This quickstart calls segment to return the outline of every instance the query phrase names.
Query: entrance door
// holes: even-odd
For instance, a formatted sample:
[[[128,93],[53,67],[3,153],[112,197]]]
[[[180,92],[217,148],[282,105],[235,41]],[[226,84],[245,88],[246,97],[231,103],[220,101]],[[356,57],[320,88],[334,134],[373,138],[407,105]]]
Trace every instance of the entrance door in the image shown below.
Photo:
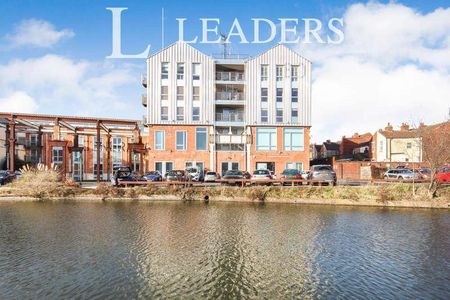
[[[72,175],[73,179],[77,181],[81,181],[83,177],[83,156],[82,152],[78,151],[74,151],[72,154]]]
[[[231,170],[239,170],[239,163],[237,162],[222,162],[221,165],[221,173],[222,177],[224,175],[226,171]]]
[[[171,162],[155,162],[155,170],[157,171],[163,176],[169,171],[173,170],[173,163]]]

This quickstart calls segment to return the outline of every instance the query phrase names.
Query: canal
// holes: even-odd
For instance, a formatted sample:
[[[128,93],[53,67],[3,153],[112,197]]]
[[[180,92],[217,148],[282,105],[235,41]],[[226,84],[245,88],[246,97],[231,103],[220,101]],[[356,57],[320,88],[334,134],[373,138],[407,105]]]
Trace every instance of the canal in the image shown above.
[[[258,298],[389,299],[450,299],[450,214],[448,210],[392,209],[375,208],[233,203],[197,203],[165,202],[141,203],[0,203],[0,299],[123,298]]]

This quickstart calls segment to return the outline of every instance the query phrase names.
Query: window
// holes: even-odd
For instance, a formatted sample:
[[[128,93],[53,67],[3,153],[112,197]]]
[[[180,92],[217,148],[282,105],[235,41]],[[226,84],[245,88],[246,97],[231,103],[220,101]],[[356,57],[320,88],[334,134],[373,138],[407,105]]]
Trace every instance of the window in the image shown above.
[[[117,167],[121,165],[122,165],[122,138],[118,137],[114,137],[112,140],[112,158],[113,170]]]
[[[268,89],[266,88],[261,88],[261,102],[267,102],[268,100]]]
[[[278,123],[282,123],[283,121],[283,110],[281,109],[276,109],[276,122]]]
[[[267,123],[268,121],[268,110],[266,109],[261,109],[261,122],[263,123]]]
[[[200,63],[194,63],[192,64],[193,80],[200,80],[200,65],[201,67]]]
[[[298,123],[298,109],[296,108],[292,108],[291,113],[291,122],[294,123]]]
[[[36,134],[32,134],[31,136],[30,134],[30,146],[33,147],[37,146],[38,142],[38,136]]]
[[[52,152],[52,162],[56,165],[62,165],[63,161],[63,147],[53,147]]]
[[[178,107],[176,108],[177,112],[177,121],[184,121],[184,107]]]
[[[268,79],[268,65],[261,65],[261,81],[267,81]]]
[[[163,62],[161,65],[161,79],[168,79],[169,69],[169,63],[167,62]]]
[[[155,131],[155,150],[164,150],[165,148],[165,131]]]
[[[304,132],[303,128],[286,128],[284,129],[283,142],[283,149],[287,151],[304,151]]]
[[[298,88],[292,88],[291,93],[291,102],[296,103],[298,102]]]
[[[281,88],[277,88],[276,91],[276,102],[282,102],[283,100],[283,89]]]
[[[167,121],[168,119],[168,107],[166,106],[162,106],[161,109],[161,121]]]
[[[193,111],[192,120],[195,121],[199,121],[200,119],[200,107],[193,107]]]
[[[379,151],[382,152],[384,151],[383,142],[384,141],[380,140],[379,145]]]
[[[193,88],[193,101],[199,101],[200,99],[200,88],[195,86]]]
[[[177,100],[182,100],[183,102],[184,98],[184,86],[177,86]]]
[[[256,150],[276,150],[277,148],[277,129],[275,128],[257,128],[256,131]]]
[[[298,81],[298,72],[299,66],[292,66],[291,73],[291,78],[292,82],[294,82]]]
[[[182,151],[186,150],[186,131],[176,131],[176,150],[178,151]]]
[[[207,128],[196,128],[196,150],[207,150]]]
[[[168,86],[161,86],[161,100],[168,100]]]
[[[289,162],[287,163],[286,164],[286,169],[295,169],[299,171],[302,171],[303,169],[303,163],[299,162]]]
[[[279,65],[277,65],[276,68],[276,81],[282,81],[283,79],[283,68],[284,70],[283,66]]]
[[[407,144],[407,149],[411,149],[412,148],[412,144],[413,143],[409,142]]]
[[[184,63],[177,63],[177,79],[180,80],[184,79]]]

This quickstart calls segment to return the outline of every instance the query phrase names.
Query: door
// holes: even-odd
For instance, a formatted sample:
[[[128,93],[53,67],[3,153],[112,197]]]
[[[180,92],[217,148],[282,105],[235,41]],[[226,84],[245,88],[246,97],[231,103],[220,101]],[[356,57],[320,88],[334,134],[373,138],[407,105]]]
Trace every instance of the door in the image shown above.
[[[155,165],[155,170],[157,171],[163,176],[169,171],[173,170],[173,163],[171,162],[156,162]]]
[[[73,179],[77,181],[81,181],[83,178],[83,153],[79,151],[74,151],[72,154],[72,175]]]
[[[222,162],[221,165],[221,173],[222,177],[224,175],[226,171],[231,170],[239,170],[239,163],[237,162]]]

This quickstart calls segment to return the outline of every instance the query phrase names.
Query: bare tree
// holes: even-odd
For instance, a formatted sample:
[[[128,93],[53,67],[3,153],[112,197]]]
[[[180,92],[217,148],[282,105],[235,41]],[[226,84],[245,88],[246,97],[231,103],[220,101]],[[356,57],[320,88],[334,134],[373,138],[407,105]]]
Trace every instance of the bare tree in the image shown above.
[[[450,162],[450,121],[430,126],[424,126],[422,123],[417,129],[417,134],[421,141],[422,153],[422,161],[427,163],[431,171],[430,178],[430,183],[428,189],[429,194],[431,198],[434,198],[440,185],[436,177],[438,172],[441,167]]]

